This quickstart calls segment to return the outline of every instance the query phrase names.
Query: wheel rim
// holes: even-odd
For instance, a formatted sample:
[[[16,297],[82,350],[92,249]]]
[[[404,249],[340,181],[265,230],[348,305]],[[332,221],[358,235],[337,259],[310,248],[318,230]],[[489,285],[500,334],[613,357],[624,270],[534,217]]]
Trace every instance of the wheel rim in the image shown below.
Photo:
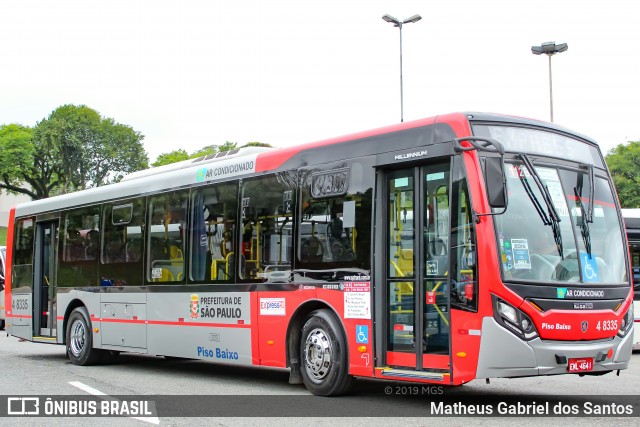
[[[77,320],[73,322],[71,329],[70,346],[71,353],[76,357],[79,357],[83,351],[85,347],[86,341],[86,328],[84,324],[81,320]]]
[[[306,338],[304,355],[305,369],[310,378],[316,382],[319,382],[325,378],[330,371],[332,366],[333,354],[331,340],[324,330],[317,328],[309,333]]]

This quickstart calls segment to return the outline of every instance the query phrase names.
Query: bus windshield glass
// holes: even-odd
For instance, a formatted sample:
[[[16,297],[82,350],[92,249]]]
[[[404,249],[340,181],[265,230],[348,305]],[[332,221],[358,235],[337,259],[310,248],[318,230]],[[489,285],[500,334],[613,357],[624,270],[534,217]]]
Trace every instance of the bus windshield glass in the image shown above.
[[[594,174],[592,169],[584,168],[571,170],[529,163],[526,154],[506,163],[508,198],[508,208],[504,214],[494,216],[504,281],[577,282],[587,285],[622,283],[627,281],[626,256],[619,220],[612,191],[608,181]]]

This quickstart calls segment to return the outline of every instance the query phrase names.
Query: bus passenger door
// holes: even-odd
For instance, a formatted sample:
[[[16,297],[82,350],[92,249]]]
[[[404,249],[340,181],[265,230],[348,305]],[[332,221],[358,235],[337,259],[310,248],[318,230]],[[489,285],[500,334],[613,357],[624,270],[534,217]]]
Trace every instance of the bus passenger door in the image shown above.
[[[57,248],[59,221],[54,221],[40,222],[36,224],[35,259],[34,272],[33,307],[33,316],[34,340],[40,338],[50,338],[56,336],[56,274]]]
[[[378,205],[381,210],[382,224],[385,230],[382,248],[386,261],[375,264],[384,278],[384,292],[377,292],[384,302],[383,336],[383,375],[393,376],[394,370],[402,370],[405,377],[407,370],[415,371],[415,377],[446,382],[450,381],[450,328],[449,279],[448,275],[450,238],[449,207],[450,165],[447,161],[442,163],[387,172],[379,182],[384,186],[383,196],[386,200]]]

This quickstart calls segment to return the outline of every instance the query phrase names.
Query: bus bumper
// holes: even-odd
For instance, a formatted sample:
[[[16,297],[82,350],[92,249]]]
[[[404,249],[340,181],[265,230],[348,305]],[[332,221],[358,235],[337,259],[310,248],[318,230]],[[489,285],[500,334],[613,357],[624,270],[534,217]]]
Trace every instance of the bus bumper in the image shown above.
[[[539,338],[528,341],[524,341],[498,324],[493,317],[484,317],[483,322],[480,350],[476,378],[518,377],[531,376],[564,374],[568,373],[567,362],[569,358],[583,358],[590,357],[594,358],[593,370],[585,374],[611,371],[627,368],[631,357],[633,339],[633,333],[628,333],[623,339],[617,336],[611,340],[595,342],[564,341],[544,341]],[[606,357],[609,350],[614,350],[611,358]]]

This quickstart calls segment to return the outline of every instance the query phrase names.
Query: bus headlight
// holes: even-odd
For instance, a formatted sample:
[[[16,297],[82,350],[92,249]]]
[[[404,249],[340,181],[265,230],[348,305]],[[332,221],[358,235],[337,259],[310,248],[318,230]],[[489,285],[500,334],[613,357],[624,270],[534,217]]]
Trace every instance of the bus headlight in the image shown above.
[[[525,340],[530,340],[538,336],[537,331],[531,319],[525,313],[503,300],[493,295],[492,296],[494,311],[494,317],[496,321],[504,327]]]
[[[634,307],[632,302],[626,314],[623,317],[621,323],[620,328],[617,335],[620,337],[624,337],[632,328],[634,320]]]
[[[497,307],[498,313],[511,323],[516,325],[517,321],[517,313],[515,308],[504,301],[498,300]]]

